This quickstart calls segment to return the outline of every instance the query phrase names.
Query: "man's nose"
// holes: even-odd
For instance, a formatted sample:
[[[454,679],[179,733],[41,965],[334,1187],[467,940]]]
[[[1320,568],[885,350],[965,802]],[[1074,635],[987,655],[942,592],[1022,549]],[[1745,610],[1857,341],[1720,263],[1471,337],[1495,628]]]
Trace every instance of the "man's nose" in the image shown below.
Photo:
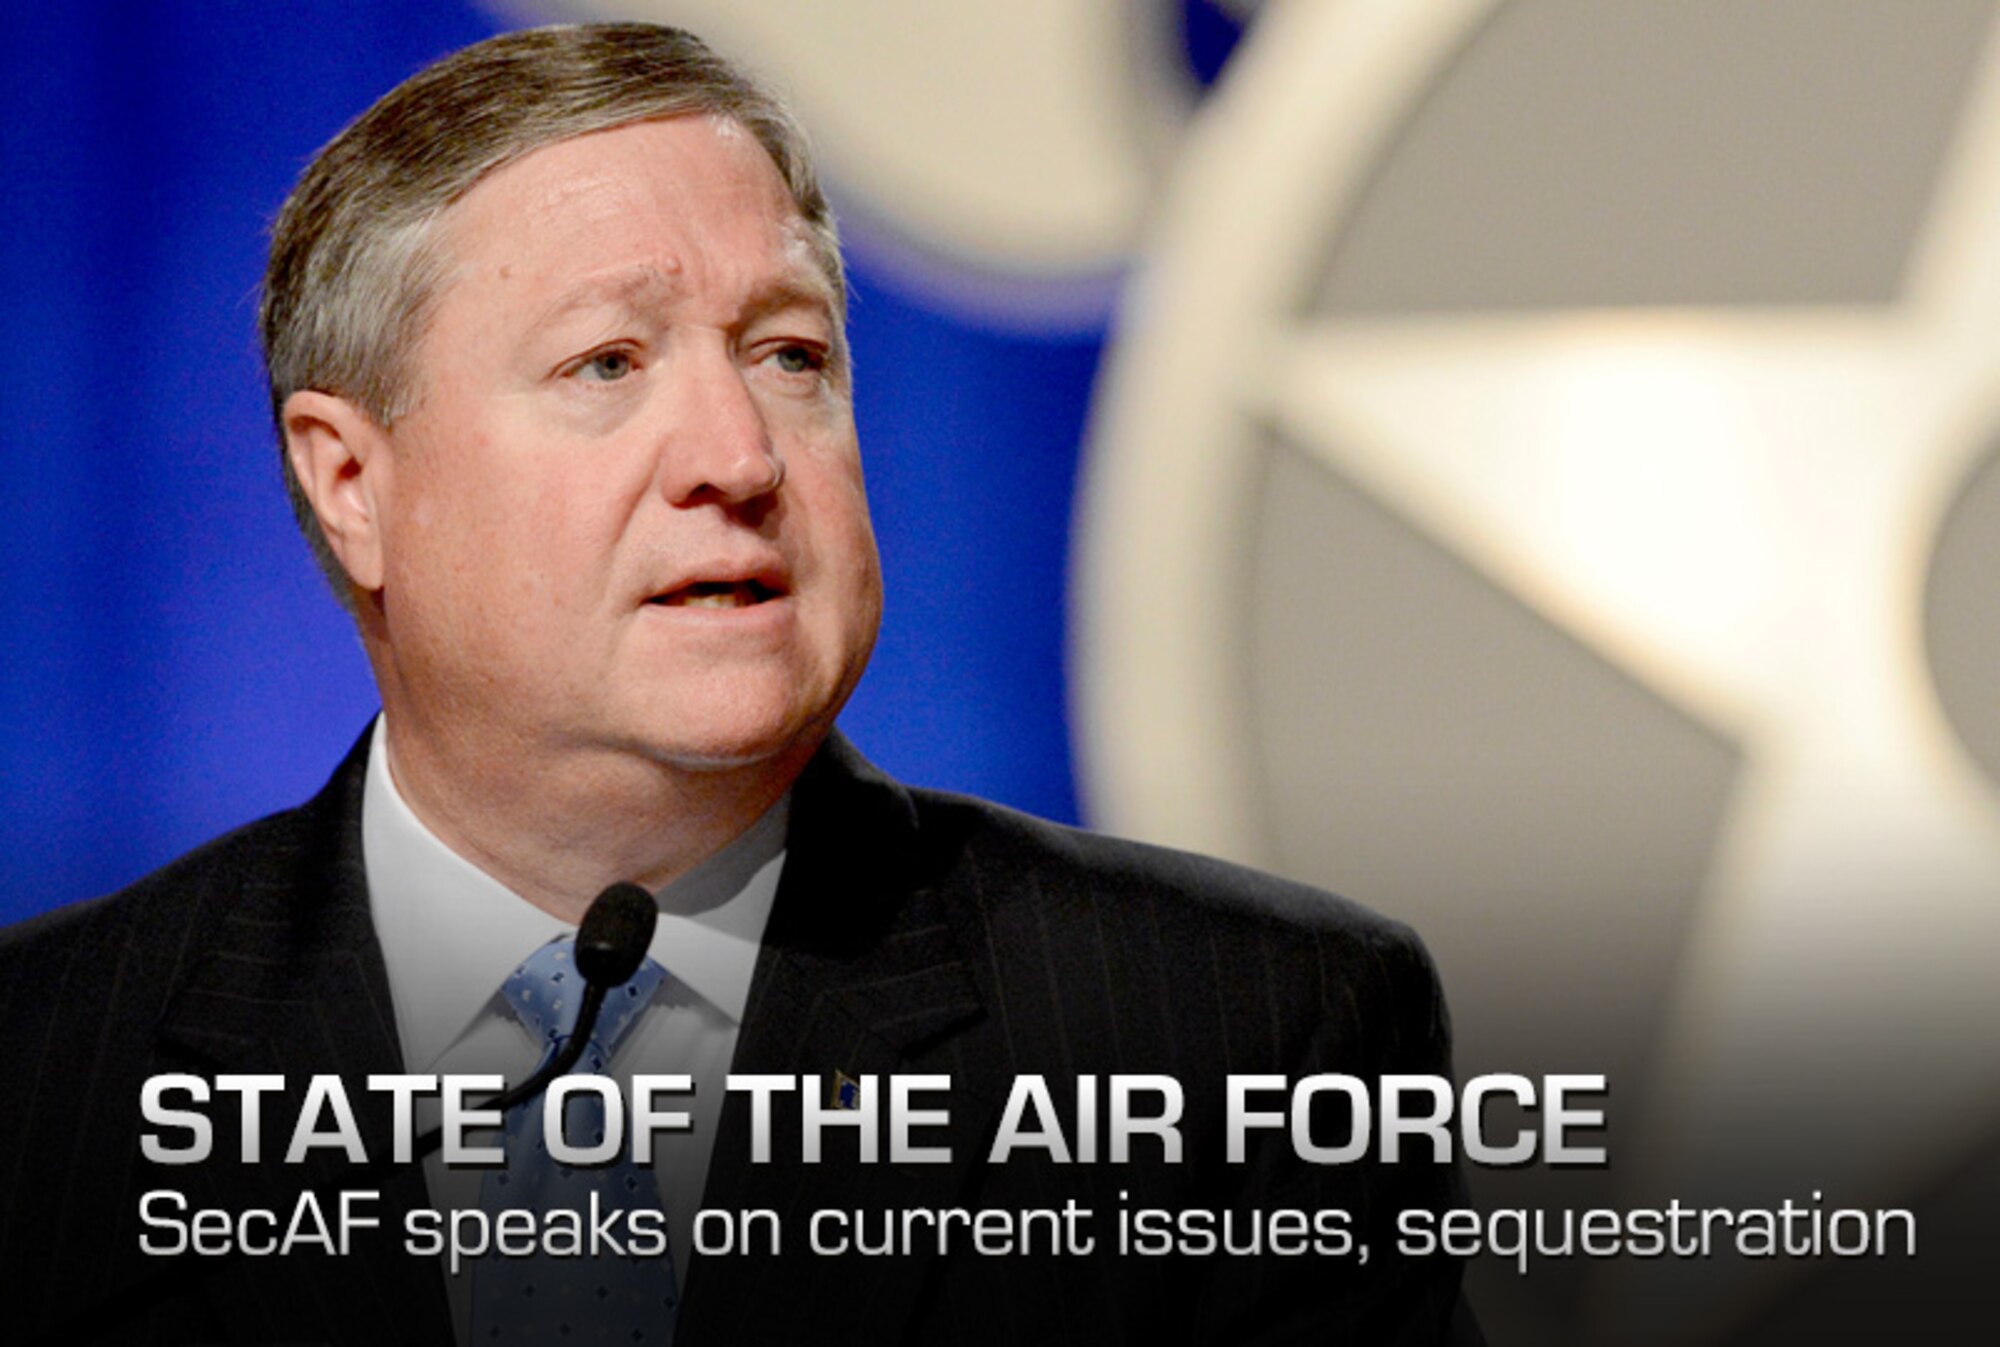
[[[774,492],[784,479],[784,464],[773,441],[763,408],[758,403],[743,371],[734,360],[719,352],[696,358],[673,389],[672,429],[661,448],[661,489],[674,504],[747,503]]]

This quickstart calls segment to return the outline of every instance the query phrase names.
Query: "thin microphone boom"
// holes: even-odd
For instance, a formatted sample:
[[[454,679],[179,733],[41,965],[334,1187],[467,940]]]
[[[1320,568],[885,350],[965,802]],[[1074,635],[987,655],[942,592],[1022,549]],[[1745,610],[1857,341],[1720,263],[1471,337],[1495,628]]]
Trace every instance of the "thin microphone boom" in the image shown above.
[[[541,1092],[552,1081],[572,1069],[588,1045],[607,993],[630,980],[646,957],[659,914],[652,895],[636,884],[620,881],[602,891],[584,915],[576,938],[575,965],[586,985],[575,1026],[560,1050],[529,1077],[488,1101],[485,1108],[504,1112]],[[418,1137],[414,1154],[420,1160],[441,1145],[442,1126]]]

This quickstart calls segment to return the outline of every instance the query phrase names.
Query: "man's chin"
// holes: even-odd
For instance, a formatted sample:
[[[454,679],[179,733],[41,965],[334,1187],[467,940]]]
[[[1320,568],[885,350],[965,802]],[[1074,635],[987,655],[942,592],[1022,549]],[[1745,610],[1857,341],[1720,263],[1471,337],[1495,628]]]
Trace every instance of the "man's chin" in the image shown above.
[[[763,734],[744,734],[681,738],[652,745],[647,755],[661,765],[699,776],[718,776],[767,770],[776,773],[798,773],[828,735],[832,724],[830,716],[822,723]]]

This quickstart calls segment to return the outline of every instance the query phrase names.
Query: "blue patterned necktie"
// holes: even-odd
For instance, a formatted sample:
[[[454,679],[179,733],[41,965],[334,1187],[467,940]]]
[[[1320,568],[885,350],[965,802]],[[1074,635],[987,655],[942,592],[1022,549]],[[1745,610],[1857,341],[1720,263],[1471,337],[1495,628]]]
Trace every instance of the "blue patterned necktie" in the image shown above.
[[[473,1268],[471,1344],[574,1343],[650,1347],[671,1343],[679,1297],[671,1250],[651,1259],[588,1253],[592,1193],[600,1211],[662,1207],[653,1171],[632,1164],[627,1146],[616,1163],[586,1169],[560,1165],[549,1156],[544,1133],[543,1096],[511,1109],[505,1122],[505,1168],[485,1173],[480,1205],[490,1215],[511,1207],[542,1213],[562,1209],[578,1212],[586,1248],[576,1255],[484,1256]],[[542,946],[507,979],[502,992],[524,1027],[544,1048],[543,1063],[559,1051],[575,1024],[585,985],[572,963],[574,940],[565,938]],[[618,1042],[648,1004],[666,973],[649,958],[630,981],[607,995],[591,1040],[574,1070],[604,1074]],[[569,1101],[566,1132],[573,1146],[601,1142],[605,1120],[597,1097],[579,1094]],[[622,1240],[628,1228],[622,1220],[615,1227]]]

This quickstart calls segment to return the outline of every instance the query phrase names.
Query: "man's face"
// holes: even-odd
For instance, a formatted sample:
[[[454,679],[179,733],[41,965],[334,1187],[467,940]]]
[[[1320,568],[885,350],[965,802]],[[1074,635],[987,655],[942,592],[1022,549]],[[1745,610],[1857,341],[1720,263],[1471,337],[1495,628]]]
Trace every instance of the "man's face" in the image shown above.
[[[635,124],[546,146],[487,177],[440,220],[446,275],[413,368],[414,409],[393,426],[381,517],[383,622],[401,702],[426,733],[461,737],[461,750],[631,754],[690,769],[795,760],[822,735],[859,678],[880,621],[880,575],[863,490],[842,336],[804,224],[766,152],[734,121],[690,116]]]

